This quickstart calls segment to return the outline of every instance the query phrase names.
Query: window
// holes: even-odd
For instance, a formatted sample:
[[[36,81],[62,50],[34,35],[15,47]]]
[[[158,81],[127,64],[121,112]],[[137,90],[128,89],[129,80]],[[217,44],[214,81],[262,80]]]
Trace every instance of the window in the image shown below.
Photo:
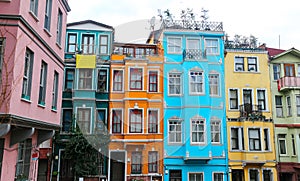
[[[179,73],[170,73],[168,79],[169,79],[168,84],[169,82],[168,88],[169,86],[169,95],[180,95],[181,93],[181,74]]]
[[[65,89],[70,89],[71,91],[74,87],[75,71],[74,69],[66,69],[65,72]]]
[[[259,181],[259,173],[257,169],[250,169],[249,172],[250,181]]]
[[[18,146],[18,152],[16,168],[16,177],[20,175],[23,175],[27,177],[27,178],[29,177],[30,165],[31,158],[32,146],[32,141],[31,139],[27,139],[24,141],[19,143]]]
[[[148,172],[151,173],[158,173],[158,152],[156,151],[151,151],[147,154],[149,155],[148,158]]]
[[[148,113],[148,133],[158,133],[158,110],[149,110]]]
[[[121,133],[122,127],[122,110],[113,110],[112,113],[112,133]]]
[[[243,98],[244,104],[248,104],[252,105],[252,90],[248,89],[250,90],[246,89],[244,89],[243,92]]]
[[[200,60],[202,57],[204,55],[200,53],[202,53],[200,49],[200,40],[198,39],[187,39],[187,48],[184,52],[183,57],[184,55],[184,59],[193,60]]]
[[[279,148],[279,154],[283,154],[283,155],[287,154],[286,145],[286,134],[278,134],[278,138]]]
[[[210,95],[213,96],[219,96],[219,75],[217,74],[209,74],[209,85]]]
[[[232,181],[244,181],[245,180],[244,177],[244,170],[242,169],[232,169],[232,174],[231,178],[232,176]]]
[[[156,71],[149,71],[149,92],[158,92],[158,72]]]
[[[78,69],[79,73],[79,87],[77,88],[82,89],[92,89],[92,75],[93,69]]]
[[[228,108],[233,109],[238,109],[238,90],[236,89],[229,89],[229,102],[230,102],[229,106],[231,106]]]
[[[54,75],[53,83],[52,96],[52,110],[56,110],[57,108],[58,91],[58,86],[59,76],[57,72],[55,70]]]
[[[130,119],[129,132],[132,133],[141,133],[143,132],[142,127],[142,121],[143,123],[142,114],[142,110],[138,110],[134,109],[135,110],[130,110]]]
[[[280,77],[280,64],[273,64],[273,78],[274,80],[278,80]]]
[[[264,131],[264,143],[265,149],[266,151],[270,151],[270,147],[269,142],[270,142],[269,137],[270,139],[269,130],[270,129],[265,128]]]
[[[131,164],[131,174],[141,174],[142,172],[142,152],[132,152],[131,159],[132,163]]]
[[[249,57],[247,58],[248,62],[248,71],[255,72],[259,71],[258,70],[257,67],[257,58],[253,57]]]
[[[22,98],[29,100],[30,100],[31,90],[32,78],[33,60],[34,54],[31,50],[27,49],[26,50],[25,56],[24,73],[23,77],[22,94]]]
[[[170,181],[182,181],[182,171],[180,170],[171,170],[169,171],[170,175],[170,179],[169,177]]]
[[[265,170],[264,168],[263,173],[263,181],[273,181],[273,174],[271,170]]]
[[[222,173],[213,173],[213,181],[223,181],[224,174]]]
[[[5,39],[0,37],[0,87],[2,83],[2,72],[3,68],[4,54],[4,47]]]
[[[90,134],[90,129],[91,113],[91,109],[89,108],[78,108],[77,111],[77,125],[78,125],[80,130],[82,134]]]
[[[219,143],[217,144],[221,143],[221,135],[220,130],[221,132],[220,127],[220,121],[218,120],[212,120],[211,123],[211,142],[214,143]]]
[[[106,35],[100,35],[100,54],[108,54],[108,36]]]
[[[205,39],[206,45],[206,53],[207,55],[212,54],[214,55],[219,54],[218,39]]]
[[[203,181],[203,173],[189,173],[189,181]]]
[[[297,76],[300,77],[300,64],[298,64],[297,67]]]
[[[0,180],[1,178],[1,174],[3,162],[3,158],[5,146],[5,139],[4,138],[0,138]]]
[[[77,49],[76,45],[77,39],[77,35],[75,34],[70,34],[72,33],[68,34],[67,45],[67,52],[75,53],[75,52]]]
[[[291,102],[291,100],[289,96],[286,97],[287,103],[287,116],[292,116]]]
[[[169,120],[169,126],[168,124],[169,128],[168,133],[169,143],[181,143],[182,141],[182,124],[180,120]]]
[[[61,45],[62,34],[62,30],[63,16],[62,12],[59,8],[58,12],[57,23],[57,30],[56,37],[56,41],[58,45]]]
[[[243,128],[231,128],[231,150],[244,150],[244,137]]]
[[[300,116],[300,95],[296,95],[296,102],[297,112],[297,116]]]
[[[258,109],[261,110],[266,110],[266,99],[265,90],[257,90],[257,95]]]
[[[282,96],[275,96],[276,111],[276,116],[279,117],[283,117],[283,113],[282,100]]]
[[[85,54],[94,54],[94,35],[89,34],[85,34],[83,35],[82,36],[82,53]]]
[[[52,0],[46,0],[45,14],[44,27],[49,33],[50,31],[51,18],[52,4]]]
[[[42,61],[40,73],[40,78],[39,91],[39,95],[38,104],[43,105],[45,105],[46,87],[47,77],[47,64],[43,61]]]
[[[192,119],[191,122],[192,122],[191,127],[192,125],[191,129],[192,137],[192,143],[205,143],[205,120],[203,119]]]
[[[37,14],[38,12],[38,0],[30,0],[30,10],[35,16],[39,15]]]
[[[143,78],[142,74],[143,70],[140,68],[130,68],[130,90],[142,90],[142,85],[143,83],[142,78]]]
[[[296,155],[296,151],[295,140],[294,134],[291,134],[292,146],[292,154],[295,155]]]
[[[121,70],[113,70],[113,91],[123,91],[123,71]]]
[[[106,127],[107,123],[106,118],[106,110],[97,110],[97,118],[95,124],[95,131],[96,131],[104,133],[102,132],[106,131]]]
[[[244,71],[244,57],[235,57],[234,61],[235,65],[235,71]]]
[[[70,132],[71,130],[73,116],[73,112],[72,109],[64,109],[62,110],[63,114],[62,127],[62,131],[65,132]]]
[[[181,47],[182,42],[180,41],[182,41],[181,38],[173,38],[169,37],[168,40],[167,47],[168,45],[168,53],[181,53],[182,49],[181,51],[182,48]]]
[[[250,128],[248,129],[249,143],[249,150],[252,151],[261,151],[261,146],[260,133],[260,129],[256,128]]]
[[[102,92],[103,92],[107,91],[107,70],[99,69],[98,72],[98,78],[97,91]]]
[[[190,50],[200,50],[200,40],[198,39],[187,39],[187,49]]]
[[[199,94],[204,93],[203,78],[204,80],[203,76],[203,72],[199,71],[193,71],[189,72],[190,74],[190,93],[195,94]]]
[[[294,64],[284,64],[284,70],[285,72],[284,73],[285,77],[294,77],[295,75],[295,71]]]

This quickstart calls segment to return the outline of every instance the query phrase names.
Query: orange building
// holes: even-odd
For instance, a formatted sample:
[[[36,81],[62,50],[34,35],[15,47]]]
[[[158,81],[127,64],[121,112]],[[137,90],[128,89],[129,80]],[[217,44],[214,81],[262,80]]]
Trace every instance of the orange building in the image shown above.
[[[158,50],[156,45],[138,44],[128,44],[114,43],[114,52],[111,59],[110,79],[109,128],[111,135],[111,141],[109,147],[109,156],[110,158],[108,171],[110,181],[137,180],[142,180],[146,181],[155,180],[161,181],[163,173],[163,80],[163,56],[158,55]]]

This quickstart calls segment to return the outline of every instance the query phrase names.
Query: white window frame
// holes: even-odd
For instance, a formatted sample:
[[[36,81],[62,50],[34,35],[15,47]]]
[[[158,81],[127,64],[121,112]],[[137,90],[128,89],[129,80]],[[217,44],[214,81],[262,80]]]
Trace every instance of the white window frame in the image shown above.
[[[259,169],[251,168],[248,169],[249,181],[253,181],[249,178],[251,178],[250,173],[252,170],[257,172],[256,179],[255,181],[260,181],[260,173]]]
[[[137,109],[133,108],[129,108],[131,109],[128,109],[128,134],[143,134],[144,132],[144,109],[142,108]],[[135,111],[136,110],[141,111],[141,132],[131,132],[131,111]]]
[[[174,120],[174,118],[170,118],[169,120],[168,118],[168,144],[182,144],[183,140],[183,120],[175,118]],[[180,141],[177,141],[171,142],[170,139],[170,124],[171,126],[170,122],[174,122],[177,123],[172,125],[176,125],[180,126],[180,130],[182,131],[178,131],[176,130],[171,132],[175,132],[172,134],[175,134],[176,138],[176,140],[178,140],[179,138],[177,138],[176,134],[179,133],[180,133],[180,137]],[[177,129],[177,126],[175,126],[175,129]]]
[[[230,151],[241,151],[245,150],[245,144],[244,129],[243,127],[239,127],[233,126],[234,127],[230,127]],[[232,136],[232,129],[237,129],[238,133],[237,138],[238,139],[237,142],[238,146],[237,144],[238,148],[237,149],[233,149]]]
[[[187,48],[185,49],[190,50],[200,50],[201,46],[201,42],[199,38],[187,38],[186,41],[186,46]],[[198,41],[196,42],[197,46],[198,47],[190,47],[191,43],[190,45],[190,41]]]
[[[46,95],[47,76],[47,72],[48,64],[44,61],[41,62],[40,78],[39,89],[39,93],[38,104],[43,106],[45,105]]]
[[[278,152],[281,157],[281,155],[284,156],[288,154],[287,149],[287,144],[286,140],[287,134],[285,133],[279,133],[278,135],[277,133],[278,145]],[[281,153],[281,147],[280,144],[281,146],[280,142],[283,141],[284,141],[285,153]],[[285,137],[283,138],[279,138],[279,135],[283,135]]]
[[[128,87],[130,91],[143,91],[144,89],[144,68],[142,67],[129,67],[128,70],[129,70],[128,79]],[[135,88],[137,87],[137,83],[139,79],[131,79],[132,75],[132,71],[136,70],[134,69],[139,70],[141,70],[141,76],[140,80],[141,86],[140,88]],[[133,88],[131,87],[131,83],[134,83],[135,87]]]
[[[108,74],[109,70],[107,69],[99,69],[101,68],[97,69],[97,91],[100,92],[108,92],[108,79],[109,75]],[[99,74],[101,71],[105,71],[106,73],[106,79],[101,81],[101,82],[104,81],[105,81],[105,85],[106,83],[104,90],[99,89]]]
[[[180,96],[184,93],[181,92],[183,91],[182,88],[183,82],[182,77],[182,73],[180,72],[172,72],[168,73],[168,96]],[[175,89],[175,93],[171,93],[170,91],[170,89],[171,91],[170,86],[178,87],[179,85],[179,93],[176,93],[176,88],[173,89]],[[170,83],[170,78],[177,79],[179,78],[179,84],[175,84],[177,83],[175,81],[171,86]],[[169,77],[171,76],[177,76],[175,77]]]
[[[296,105],[297,115],[299,118],[300,114],[300,94],[296,94]]]
[[[292,115],[292,106],[291,103],[292,105],[291,99],[290,95],[289,97],[288,95],[286,98],[287,113],[287,117],[291,117]]]
[[[272,68],[273,74],[272,78],[275,82],[276,81],[279,79],[280,79],[281,73],[281,64],[273,64]],[[275,67],[277,67],[277,71],[275,72],[274,66]],[[277,78],[278,79],[275,79],[275,74]]]
[[[225,176],[224,172],[212,172],[212,177],[213,181],[215,181],[215,175],[216,174],[222,174],[222,180],[221,181],[224,181],[224,174]],[[219,180],[216,180],[216,181],[220,181]]]
[[[244,99],[244,91],[251,91],[251,102],[253,107],[254,101],[254,92],[252,88],[243,88],[242,93],[242,104],[244,105],[245,104]]]
[[[36,18],[38,15],[38,3],[39,5],[38,1],[40,0],[30,0],[30,11]]]
[[[264,146],[264,151],[271,151],[271,142],[270,144],[271,140],[271,139],[270,135],[271,137],[270,130],[269,128],[263,128],[264,139],[263,137],[264,141],[263,140],[264,145],[263,143]],[[266,147],[266,140],[268,145],[268,149],[265,149]],[[267,136],[266,138],[265,131],[266,129],[267,131]]]
[[[259,64],[258,57],[250,56],[252,57],[247,57],[247,70],[250,72],[259,72]],[[256,69],[254,70],[250,70],[250,66],[248,65],[254,65]],[[249,59],[250,61],[251,59],[255,59],[255,64],[251,63],[249,63]]]
[[[56,39],[56,43],[59,45],[61,45],[62,38],[62,34],[63,18],[63,14],[61,10],[59,8],[58,11],[57,20],[57,24]]]
[[[78,69],[78,86],[77,86],[79,90],[92,90],[93,88],[93,76],[94,78],[93,73],[94,73],[93,69],[81,68],[83,69]],[[80,84],[81,81],[83,81],[82,86]],[[87,83],[90,83],[90,87],[86,86],[89,84]],[[91,76],[87,76],[88,74],[89,72]],[[81,76],[81,73],[83,73],[83,76]]]
[[[192,181],[194,180],[190,180],[190,174],[201,174],[202,176],[202,181],[205,181],[204,174],[204,172],[188,172],[187,175],[188,181]]]
[[[247,128],[248,136],[248,150],[252,152],[258,152],[263,151],[262,146],[263,146],[262,142],[263,144],[262,139],[261,128],[255,127],[249,127]],[[250,136],[250,131],[253,130],[258,131],[258,134],[259,138],[251,137]],[[258,140],[259,142],[259,148],[256,148],[255,143],[256,143],[255,140]],[[251,140],[253,141],[253,149],[250,148]]]
[[[189,91],[190,95],[204,95],[205,93],[205,84],[204,71],[200,70],[190,70],[189,73]],[[195,85],[200,85],[200,89],[203,89],[200,91],[194,91],[193,92],[192,87],[194,87],[195,90],[197,86]],[[197,77],[195,79],[197,80],[192,81],[192,76],[193,76]],[[198,75],[191,75],[195,73]],[[201,79],[198,80],[199,76]],[[193,83],[193,86],[192,85]]]
[[[113,69],[112,72],[113,76],[112,74],[112,92],[124,92],[124,70],[122,69]],[[115,75],[115,71],[117,71],[121,72],[121,79],[123,80],[119,80],[121,81],[116,83],[121,84],[121,90],[115,90],[115,81],[114,79]]]
[[[82,134],[90,134],[93,132],[91,131],[93,127],[92,120],[92,109],[93,111],[92,107],[76,107],[76,124],[77,122],[76,127],[78,123],[79,129],[81,129],[80,127],[78,122],[80,122],[79,119],[79,110],[82,109],[89,110],[89,119],[90,117],[89,124],[89,128],[87,129],[90,129],[86,132],[82,132],[82,130],[81,130]]]
[[[218,73],[212,72],[210,73],[209,74],[209,92],[210,96],[217,97],[221,96],[220,95],[220,74]],[[216,87],[217,93],[218,94],[212,94],[212,90],[211,92],[212,87]],[[212,80],[217,80],[217,81],[216,85]],[[216,77],[215,77],[212,79],[211,75],[212,76],[218,76]]]
[[[265,108],[260,111],[268,111],[268,101],[267,97],[268,99],[267,90],[263,88],[258,88],[260,89],[256,89],[256,96],[257,100],[256,98],[257,104],[259,107],[259,96],[258,92],[260,91],[264,91],[264,104]]]
[[[159,134],[160,132],[160,109],[154,108],[148,108],[147,111],[147,133],[152,134]],[[157,111],[157,132],[155,133],[149,132],[149,120],[150,116],[149,118],[150,114],[149,116],[149,111]]]
[[[283,96],[279,95],[275,95],[274,99],[275,97],[275,101],[274,104],[275,102],[276,113],[276,117],[281,118],[284,116],[283,111]],[[281,104],[280,105],[278,104],[277,106],[276,97],[280,98]],[[278,114],[278,111],[281,110],[281,115]]]
[[[109,41],[109,36],[107,35],[99,35],[99,53],[102,55],[107,55],[109,50],[109,45],[108,47]],[[106,38],[106,42],[102,42],[103,38]],[[105,51],[102,51],[103,46],[105,49]]]
[[[31,96],[32,80],[33,69],[34,57],[34,51],[33,53],[30,49],[26,48],[25,54],[24,71],[23,75],[22,90],[22,99],[29,100],[30,100]],[[27,64],[27,68],[26,66]],[[25,73],[26,71],[26,75]]]
[[[167,39],[167,50],[168,54],[182,54],[182,37],[170,36]],[[180,45],[175,44],[175,42],[171,42],[171,40],[175,40],[175,39],[179,40]]]
[[[148,70],[148,77],[147,88],[147,92],[150,93],[158,93],[159,91],[159,87],[160,89],[159,84],[160,81],[158,80],[160,79],[159,70],[150,70],[152,69]],[[150,82],[151,84],[150,79],[150,72],[156,72],[157,78],[156,87],[157,85],[156,90],[157,91],[150,91]]]
[[[0,87],[2,83],[2,77],[4,76],[2,76],[4,60],[4,55],[5,41],[6,39],[4,37],[0,37]]]
[[[51,109],[56,111],[57,109],[58,99],[58,95],[59,79],[59,75],[57,71],[54,71],[53,87],[52,92],[52,105]]]
[[[104,126],[103,124],[104,128],[101,130],[100,128],[100,130],[104,132],[107,131],[107,123],[108,125],[107,120],[108,122],[107,117],[108,117],[107,113],[107,109],[105,108],[97,108],[96,110],[95,117],[94,130],[96,130],[99,118],[98,120],[98,112],[100,111],[104,111],[104,123],[103,121]]]
[[[205,38],[205,47],[206,55],[219,55],[220,53],[220,46],[219,39],[215,38]],[[208,45],[208,41],[216,41],[217,43],[217,45],[216,46],[212,45]],[[209,49],[216,49],[216,52],[213,51],[209,51]]]
[[[221,125],[221,120],[219,119],[213,118],[215,119],[211,119],[210,123],[211,135],[211,140],[212,144],[220,144],[222,143],[222,139],[220,138],[222,138]],[[219,135],[219,141],[217,142],[213,141],[213,136],[215,132],[215,134],[218,133]],[[220,130],[216,130],[212,129],[214,125],[214,127],[216,126],[220,127],[218,129]]]
[[[206,122],[205,118],[201,117],[193,117],[192,119],[191,117],[190,124],[190,138],[191,138],[190,140],[191,144],[205,145],[206,144],[207,134],[206,130],[207,130],[206,126]],[[193,133],[196,133],[197,137],[197,139],[200,139],[199,141],[193,141]],[[196,129],[194,132],[193,127],[193,122],[196,122]],[[200,141],[201,139],[201,137],[198,138],[198,134],[202,135],[201,134],[202,131],[202,133],[203,141]],[[203,125],[203,130],[197,130],[199,129],[198,127],[200,126]]]
[[[235,56],[234,59],[234,72],[244,72],[245,70],[245,59],[244,61],[245,57],[237,56]],[[241,65],[242,63],[242,70],[239,70],[238,67],[241,67],[236,65]],[[242,62],[237,62],[237,60],[241,60],[242,58]]]
[[[272,169],[271,169],[265,168],[267,169],[262,169],[262,175],[263,181],[265,181],[264,175],[264,171],[270,171],[271,175],[270,177],[270,181],[273,181],[274,179],[274,177]]]
[[[49,32],[50,32],[51,24],[52,7],[52,0],[46,0],[45,5],[45,10],[44,25],[44,29],[45,29]]]
[[[111,109],[110,122],[110,134],[123,134],[124,118],[124,112],[122,108],[113,108]],[[120,133],[113,133],[113,111],[121,111],[121,115],[120,126]]]
[[[239,95],[239,89],[237,88],[229,88],[228,91],[228,100],[229,104],[228,107],[229,105],[229,110],[239,110],[239,104],[240,106],[239,100],[240,102]],[[237,104],[236,108],[232,108],[231,105],[231,100],[232,98],[230,92],[231,94],[231,90],[237,91],[236,92],[236,106]]]

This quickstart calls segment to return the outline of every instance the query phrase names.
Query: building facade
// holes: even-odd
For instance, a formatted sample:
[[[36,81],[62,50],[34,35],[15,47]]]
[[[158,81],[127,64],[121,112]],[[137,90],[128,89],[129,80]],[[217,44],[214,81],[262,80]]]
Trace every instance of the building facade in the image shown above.
[[[135,180],[154,181],[162,181],[163,167],[163,74],[163,56],[158,55],[157,45],[137,44],[132,44],[114,43],[114,52],[112,56],[110,75],[109,116],[109,130],[111,137],[109,148],[109,176],[108,180],[113,181],[130,181]]]
[[[164,51],[165,60],[164,65],[164,181],[183,180],[191,181],[200,180],[227,180],[227,147],[225,109],[224,70],[224,45],[222,37],[224,36],[222,25],[220,22],[201,22],[193,21],[189,22],[173,20],[164,20],[162,27],[161,39]]]
[[[268,52],[260,49],[225,49],[225,60],[226,108],[227,122],[228,144],[228,161],[230,173],[230,180],[234,181],[243,180],[253,180],[277,181],[276,162],[276,153],[274,141],[274,124],[272,118],[271,90],[270,85],[268,59]]]
[[[54,131],[60,129],[61,97],[61,92],[63,72],[64,66],[63,62],[64,52],[64,40],[67,17],[67,13],[71,10],[66,0],[40,1],[35,0],[26,2],[18,0],[14,1],[8,0],[0,1],[0,114],[0,161],[0,180],[6,180],[10,181],[21,178],[31,180],[45,180],[47,171],[50,167],[49,155],[51,155],[51,147],[49,139],[54,135]]]
[[[65,61],[64,78],[62,106],[62,126],[59,135],[59,139],[56,140],[55,151],[54,155],[59,159],[55,159],[53,170],[55,179],[60,180],[74,180],[75,175],[74,170],[74,160],[69,159],[65,159],[64,154],[65,147],[76,131],[80,131],[86,139],[93,135],[108,134],[107,130],[109,109],[108,110],[109,93],[110,57],[112,49],[112,43],[114,35],[114,31],[113,27],[97,22],[90,20],[86,20],[67,24],[65,51]],[[104,180],[107,180],[107,157],[105,151],[95,147],[100,154],[94,162],[99,165],[96,176]],[[103,140],[97,140],[98,143]],[[85,175],[91,175],[90,172]],[[89,143],[93,145],[96,143]]]
[[[290,49],[271,57],[270,62],[270,73],[272,97],[273,118],[275,125],[275,145],[277,153],[277,160],[278,178],[282,181],[295,181],[300,179],[300,170],[299,172],[300,164],[300,141],[299,137],[300,129],[299,122],[300,124],[300,77],[300,51],[294,48]]]

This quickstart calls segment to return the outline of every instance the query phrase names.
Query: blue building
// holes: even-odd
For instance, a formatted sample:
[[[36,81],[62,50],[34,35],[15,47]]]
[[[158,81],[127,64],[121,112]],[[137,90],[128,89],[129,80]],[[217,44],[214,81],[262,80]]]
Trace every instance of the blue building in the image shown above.
[[[57,180],[74,180],[74,160],[67,159],[63,156],[65,147],[68,142],[76,132],[79,129],[84,136],[88,136],[98,134],[107,134],[107,123],[109,99],[109,81],[110,57],[112,50],[112,44],[114,33],[113,27],[97,22],[89,20],[67,24],[65,51],[65,67],[64,86],[62,108],[62,127],[59,133],[59,138],[55,143],[55,156],[58,158],[54,165],[53,171],[57,173]],[[95,175],[105,181],[107,177],[107,156],[100,151],[96,160],[92,161],[97,164],[97,170],[92,173],[88,173],[85,175]]]
[[[214,180],[222,181],[227,179],[227,141],[225,108],[224,73],[224,47],[223,38],[224,34],[223,30],[222,23],[201,21],[202,22],[183,20],[164,20],[162,25],[161,36],[165,59],[164,70],[164,150],[164,181],[191,181]]]

